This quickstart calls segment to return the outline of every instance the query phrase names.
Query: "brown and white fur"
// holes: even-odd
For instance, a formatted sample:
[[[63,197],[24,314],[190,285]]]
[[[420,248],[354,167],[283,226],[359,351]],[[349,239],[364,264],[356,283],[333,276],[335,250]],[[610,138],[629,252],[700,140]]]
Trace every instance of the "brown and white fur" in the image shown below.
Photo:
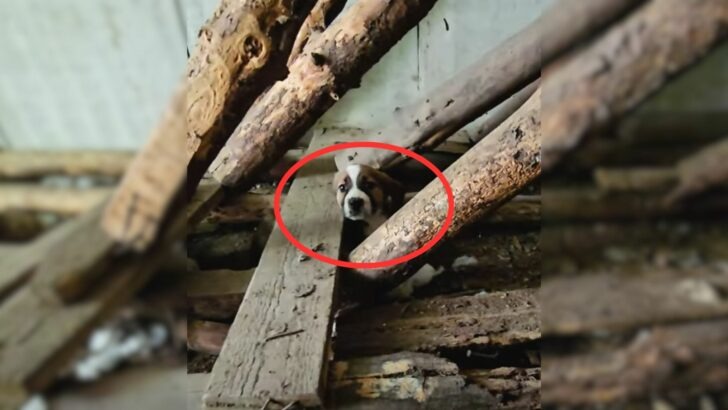
[[[404,187],[385,173],[367,165],[351,164],[336,174],[334,180],[337,202],[340,207],[345,218],[354,221],[361,221],[364,225],[364,232],[367,236],[375,230],[398,209],[402,206],[404,199]]]
[[[358,243],[375,230],[397,210],[401,207],[404,201],[404,187],[398,182],[383,172],[369,166],[356,164],[351,164],[337,174],[334,179],[334,184],[338,204],[341,208],[345,221],[345,231],[350,233],[356,230],[362,231],[362,238],[347,238],[341,243],[346,253],[355,247]],[[388,298],[404,299],[411,297],[414,289],[426,285],[435,277],[445,270],[441,268],[436,269],[429,265],[425,265],[418,272],[387,294]]]

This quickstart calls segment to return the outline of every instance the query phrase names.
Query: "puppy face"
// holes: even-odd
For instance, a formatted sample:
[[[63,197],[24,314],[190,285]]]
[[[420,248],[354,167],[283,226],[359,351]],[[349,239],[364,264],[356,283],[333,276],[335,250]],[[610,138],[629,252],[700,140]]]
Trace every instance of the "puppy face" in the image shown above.
[[[371,216],[384,215],[390,215],[392,211],[401,206],[404,193],[403,186],[384,173],[366,165],[351,164],[337,174],[334,180],[338,204],[341,208],[345,218],[352,220],[369,220]]]

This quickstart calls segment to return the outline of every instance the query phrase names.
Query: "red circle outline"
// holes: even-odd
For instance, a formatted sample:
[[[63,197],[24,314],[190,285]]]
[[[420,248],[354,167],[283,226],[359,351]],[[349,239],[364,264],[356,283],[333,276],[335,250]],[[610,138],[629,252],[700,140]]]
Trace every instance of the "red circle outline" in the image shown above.
[[[283,176],[277,186],[274,196],[273,208],[276,221],[283,235],[297,248],[309,256],[319,261],[340,267],[356,269],[371,269],[389,267],[406,262],[428,251],[443,238],[452,222],[455,204],[451,186],[443,174],[437,167],[424,157],[408,149],[394,145],[379,142],[367,141],[362,141],[336,144],[313,152],[305,156],[293,165]],[[442,184],[447,195],[448,209],[444,223],[438,232],[433,238],[420,248],[403,256],[379,262],[352,262],[331,258],[314,251],[301,243],[292,235],[283,222],[280,210],[280,203],[284,187],[288,180],[305,164],[317,158],[329,153],[350,148],[373,148],[394,151],[419,161],[435,174]]]

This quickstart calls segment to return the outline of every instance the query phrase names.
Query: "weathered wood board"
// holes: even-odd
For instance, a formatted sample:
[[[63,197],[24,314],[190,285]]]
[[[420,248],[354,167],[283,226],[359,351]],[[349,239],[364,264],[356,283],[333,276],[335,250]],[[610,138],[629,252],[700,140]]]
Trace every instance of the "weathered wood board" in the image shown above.
[[[476,369],[460,370],[456,364],[445,359],[429,354],[410,352],[400,352],[395,354],[335,361],[329,374],[330,386],[327,397],[327,408],[353,410],[384,410],[420,409],[425,408],[470,410],[476,408],[487,408],[528,409],[537,408],[539,401],[540,379],[540,369],[503,367],[494,369]],[[198,409],[202,407],[201,398],[210,375],[205,373],[187,374],[187,389],[188,409]]]
[[[402,350],[419,351],[431,351],[445,347],[463,347],[471,345],[481,345],[502,346],[533,341],[540,338],[539,319],[540,312],[536,289],[522,289],[508,292],[497,292],[469,296],[436,298],[379,306],[350,313],[338,322],[335,343],[337,355],[345,356],[389,353]]]
[[[286,403],[296,401],[308,405],[321,404],[328,357],[327,350],[336,281],[336,267],[309,258],[292,245],[277,226],[271,235],[213,371],[204,401],[209,408],[224,407],[249,407],[258,409],[270,398]],[[292,185],[282,211],[283,218],[289,230],[301,243],[330,257],[338,258],[343,221],[331,185],[335,165],[332,156],[326,156],[309,164],[300,171]],[[314,136],[309,152],[325,145],[328,140]]]

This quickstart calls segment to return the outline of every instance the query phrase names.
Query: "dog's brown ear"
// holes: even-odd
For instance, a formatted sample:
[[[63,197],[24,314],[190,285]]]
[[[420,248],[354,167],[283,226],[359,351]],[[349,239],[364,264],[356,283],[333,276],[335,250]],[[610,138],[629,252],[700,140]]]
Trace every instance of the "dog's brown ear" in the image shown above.
[[[378,171],[375,175],[380,185],[390,199],[390,207],[389,211],[392,212],[400,208],[404,204],[405,188],[399,181],[392,178],[382,171]]]

